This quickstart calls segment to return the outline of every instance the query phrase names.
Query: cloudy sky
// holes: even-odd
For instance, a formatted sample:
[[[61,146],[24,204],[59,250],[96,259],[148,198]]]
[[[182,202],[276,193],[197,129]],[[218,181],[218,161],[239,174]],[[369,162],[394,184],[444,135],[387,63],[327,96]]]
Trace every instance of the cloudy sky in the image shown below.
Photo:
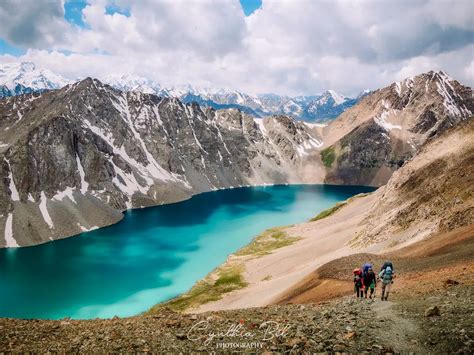
[[[110,74],[132,74],[153,79],[166,86],[188,84],[204,87],[231,88],[252,93],[275,92],[281,94],[314,94],[330,88],[351,96],[367,88],[373,89],[403,78],[433,69],[442,69],[463,83],[474,86],[474,2],[470,0],[358,0],[153,0],[89,0],[85,1],[23,0],[0,0],[0,63],[29,60],[69,78],[89,76],[101,78]]]

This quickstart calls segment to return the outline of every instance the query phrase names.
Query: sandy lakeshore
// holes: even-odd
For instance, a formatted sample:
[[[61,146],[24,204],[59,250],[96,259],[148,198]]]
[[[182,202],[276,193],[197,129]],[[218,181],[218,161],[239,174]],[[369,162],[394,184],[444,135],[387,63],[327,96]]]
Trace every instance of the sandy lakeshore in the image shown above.
[[[290,236],[302,238],[293,244],[281,249],[274,253],[245,261],[245,268],[244,277],[248,283],[247,287],[225,295],[221,300],[204,304],[195,309],[189,311],[193,312],[202,312],[264,306],[273,303],[289,288],[320,266],[334,259],[361,251],[363,249],[350,247],[347,242],[353,238],[361,228],[360,224],[366,215],[359,212],[367,210],[373,205],[376,193],[365,197],[356,199],[329,218],[317,221],[295,225],[285,230]]]

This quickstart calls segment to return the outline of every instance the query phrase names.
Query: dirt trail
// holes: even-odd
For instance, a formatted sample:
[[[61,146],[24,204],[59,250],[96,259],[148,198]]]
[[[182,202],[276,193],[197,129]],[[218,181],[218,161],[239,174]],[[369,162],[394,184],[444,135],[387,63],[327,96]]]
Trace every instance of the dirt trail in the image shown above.
[[[400,316],[393,308],[393,302],[389,301],[383,301],[376,299],[372,305],[372,308],[378,321],[381,326],[375,329],[374,330],[375,336],[383,340],[386,345],[402,353],[407,353],[411,352],[418,353],[423,353],[424,349],[419,346],[419,341],[415,339],[421,339],[421,332],[417,325],[411,319]]]

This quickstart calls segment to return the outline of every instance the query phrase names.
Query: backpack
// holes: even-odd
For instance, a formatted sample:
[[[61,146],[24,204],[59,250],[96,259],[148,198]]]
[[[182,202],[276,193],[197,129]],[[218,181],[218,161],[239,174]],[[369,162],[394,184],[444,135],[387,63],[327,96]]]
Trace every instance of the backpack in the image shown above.
[[[393,272],[391,267],[389,266],[387,266],[383,274],[382,278],[382,282],[385,283],[390,283],[388,282],[392,281],[393,276]]]
[[[373,270],[373,265],[370,263],[366,263],[362,266],[363,274],[366,275],[368,271],[368,270],[372,268]]]
[[[390,267],[393,273],[394,268],[393,265],[394,264],[390,261],[385,261],[380,271],[384,270],[388,267]]]
[[[354,278],[354,282],[355,286],[360,287],[362,287],[363,283],[363,282],[362,278],[360,274],[355,274]]]
[[[362,287],[363,283],[362,276],[362,270],[359,268],[357,268],[353,270],[354,280],[354,285],[358,287]]]

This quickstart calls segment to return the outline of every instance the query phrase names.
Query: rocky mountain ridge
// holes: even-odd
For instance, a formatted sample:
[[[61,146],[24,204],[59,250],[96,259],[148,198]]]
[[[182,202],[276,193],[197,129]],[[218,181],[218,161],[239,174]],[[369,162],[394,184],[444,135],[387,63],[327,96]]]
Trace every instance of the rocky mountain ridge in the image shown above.
[[[324,129],[324,145],[323,155],[328,171],[325,181],[329,183],[344,184],[352,183],[356,184],[367,183],[375,185],[381,185],[386,183],[391,174],[417,153],[427,140],[437,136],[449,128],[471,118],[474,111],[474,100],[471,88],[462,85],[442,71],[431,71],[393,84],[364,97],[357,105],[349,109]]]
[[[3,163],[1,173],[4,184],[0,197],[0,206],[5,246],[30,245],[74,234],[118,221],[123,210],[182,200],[200,192],[237,186],[273,183],[315,182],[322,179],[322,171],[315,162],[319,157],[309,154],[321,145],[320,128],[282,116],[260,119],[255,119],[234,109],[218,111],[193,104],[183,104],[180,100],[135,92],[122,92],[93,79],[86,79],[59,90],[11,97],[0,101],[0,151]]]

